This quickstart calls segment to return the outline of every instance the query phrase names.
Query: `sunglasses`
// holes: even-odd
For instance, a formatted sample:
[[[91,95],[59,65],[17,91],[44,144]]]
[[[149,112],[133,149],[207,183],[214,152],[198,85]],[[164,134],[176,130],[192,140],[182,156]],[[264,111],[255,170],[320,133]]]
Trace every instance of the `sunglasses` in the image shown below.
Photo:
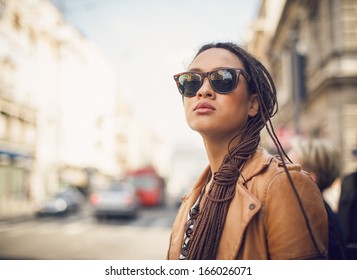
[[[189,72],[185,72],[174,75],[174,79],[176,82],[179,91],[182,96],[187,97],[194,97],[203,84],[205,78],[207,77],[212,88],[216,92],[220,94],[227,94],[235,90],[238,84],[240,74],[242,74],[249,83],[250,77],[243,69],[233,68],[222,68],[212,71],[203,73],[194,71]]]

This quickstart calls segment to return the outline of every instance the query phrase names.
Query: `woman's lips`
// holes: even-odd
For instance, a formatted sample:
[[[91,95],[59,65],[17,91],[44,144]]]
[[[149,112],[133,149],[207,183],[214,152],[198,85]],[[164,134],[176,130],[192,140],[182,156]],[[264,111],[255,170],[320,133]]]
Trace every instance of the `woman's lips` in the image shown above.
[[[198,113],[204,114],[205,113],[209,113],[216,110],[215,107],[214,107],[208,103],[206,102],[202,102],[204,103],[198,103],[195,107],[193,111],[197,112]]]

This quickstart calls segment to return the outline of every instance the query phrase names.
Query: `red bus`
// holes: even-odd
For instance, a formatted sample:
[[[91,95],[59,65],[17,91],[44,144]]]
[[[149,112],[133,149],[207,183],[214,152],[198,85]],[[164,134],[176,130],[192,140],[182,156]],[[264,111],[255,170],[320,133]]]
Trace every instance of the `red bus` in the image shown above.
[[[142,206],[155,206],[162,205],[165,200],[165,182],[163,178],[157,174],[154,168],[150,167],[146,167],[133,171],[127,173],[126,180],[135,186],[137,195],[140,202]]]

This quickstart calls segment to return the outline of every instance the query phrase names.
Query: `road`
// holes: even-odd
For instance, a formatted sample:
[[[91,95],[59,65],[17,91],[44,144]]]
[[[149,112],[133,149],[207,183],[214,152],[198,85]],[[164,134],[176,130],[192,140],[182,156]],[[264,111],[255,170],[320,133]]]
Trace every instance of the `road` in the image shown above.
[[[112,219],[99,222],[93,218],[89,207],[71,216],[63,217],[49,217],[41,218],[31,217],[20,221],[18,220],[0,221],[0,259],[24,259],[57,260],[97,260],[106,259],[133,260],[137,259],[146,260],[156,260],[165,259],[168,246],[170,232],[177,210],[175,206],[167,206],[159,208],[142,209],[136,219]]]

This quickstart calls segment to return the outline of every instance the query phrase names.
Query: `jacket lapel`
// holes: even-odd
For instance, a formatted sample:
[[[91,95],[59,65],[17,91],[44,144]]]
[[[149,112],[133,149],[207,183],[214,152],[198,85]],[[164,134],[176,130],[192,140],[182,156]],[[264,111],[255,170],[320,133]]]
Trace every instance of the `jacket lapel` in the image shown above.
[[[248,192],[243,186],[241,182],[238,182],[236,186],[236,193],[234,197],[231,202],[227,215],[217,255],[217,259],[223,259],[227,260],[232,259],[236,259],[238,252],[242,242],[243,236],[248,224],[254,216],[261,208],[261,204],[260,200],[253,195]]]

